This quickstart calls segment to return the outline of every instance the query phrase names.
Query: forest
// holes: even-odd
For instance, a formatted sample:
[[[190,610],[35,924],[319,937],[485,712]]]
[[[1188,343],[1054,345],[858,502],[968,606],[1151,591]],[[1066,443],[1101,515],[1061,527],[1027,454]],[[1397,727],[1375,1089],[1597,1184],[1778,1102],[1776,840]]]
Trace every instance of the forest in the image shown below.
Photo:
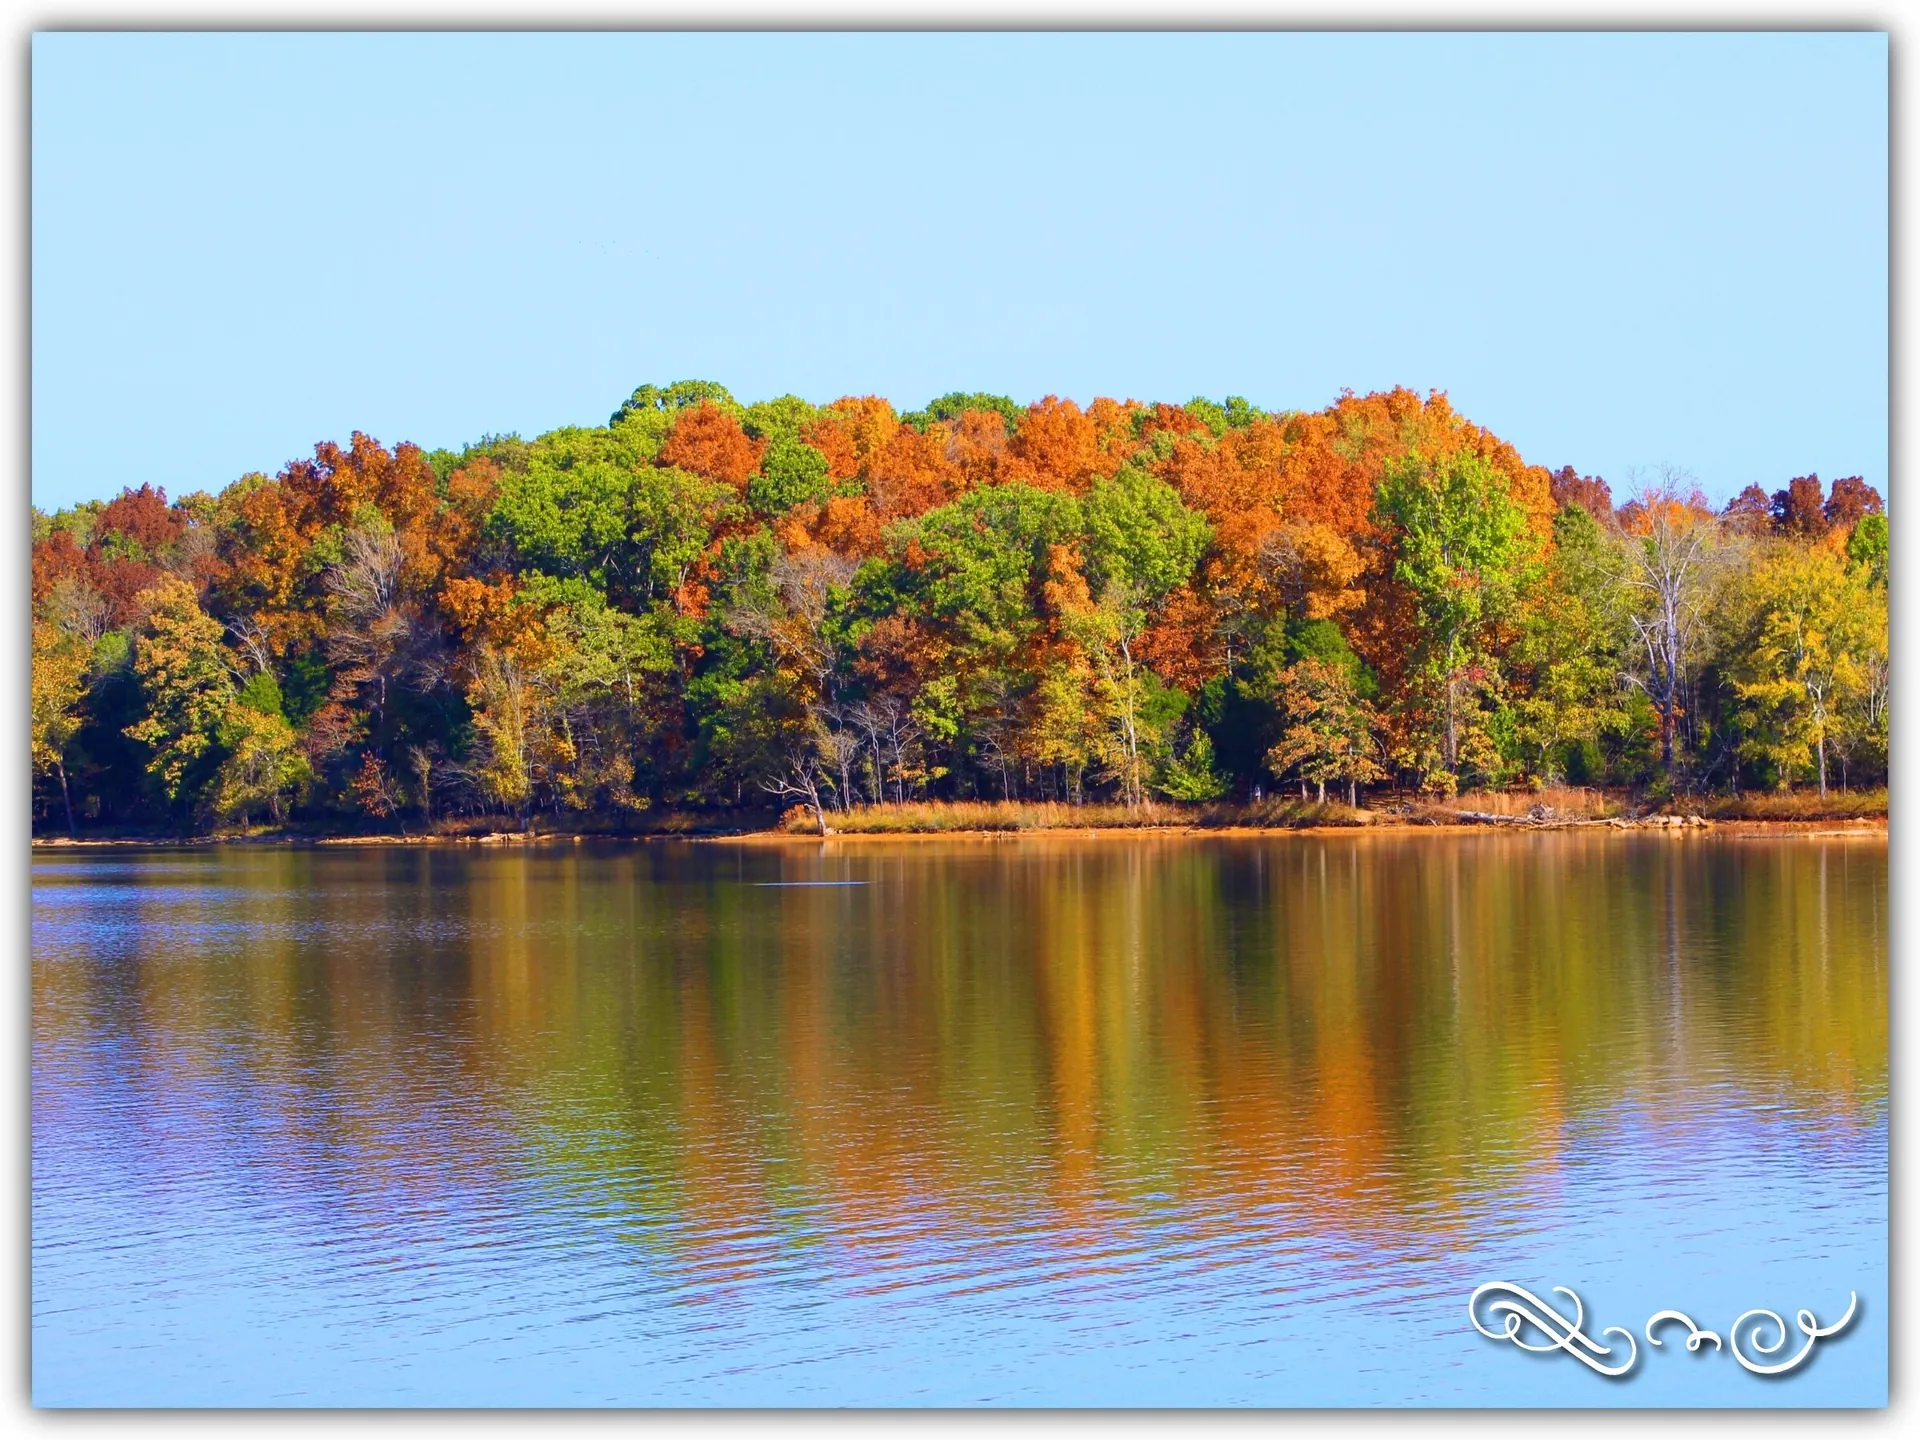
[[[1802,789],[1818,794],[1885,784],[1888,761],[1888,526],[1883,498],[1860,478],[1789,477],[1714,507],[1683,472],[1631,477],[1618,496],[1602,478],[1525,463],[1513,446],[1454,412],[1444,392],[1347,393],[1319,412],[1266,412],[1237,397],[1170,404],[952,393],[906,414],[874,395],[817,406],[793,396],[743,405],[717,383],[638,388],[604,425],[484,438],[455,453],[354,435],[265,474],[172,499],[150,484],[32,519],[32,751],[37,832],[187,834],[263,826],[341,833],[423,829],[804,806],[824,830],[833,811],[938,800],[1120,805],[1250,802],[1282,792],[1322,802],[1562,785],[1619,787],[1652,799]]]

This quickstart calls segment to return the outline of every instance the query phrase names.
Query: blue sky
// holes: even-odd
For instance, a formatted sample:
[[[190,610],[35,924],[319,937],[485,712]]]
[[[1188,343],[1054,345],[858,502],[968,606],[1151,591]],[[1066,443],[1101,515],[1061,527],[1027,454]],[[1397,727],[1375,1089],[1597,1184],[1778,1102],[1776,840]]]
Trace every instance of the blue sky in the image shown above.
[[[33,496],[47,508],[150,481],[180,495],[281,465],[353,430],[435,446],[604,419],[638,383],[718,379],[742,398],[882,393],[906,409],[951,389],[1171,400],[1239,393],[1268,408],[1318,408],[1346,389],[1436,388],[1535,462],[1603,474],[1621,490],[1634,467],[1683,466],[1716,498],[1804,473],[1861,474],[1885,490],[1887,462],[1887,46],[1883,35],[40,35],[33,42]]]

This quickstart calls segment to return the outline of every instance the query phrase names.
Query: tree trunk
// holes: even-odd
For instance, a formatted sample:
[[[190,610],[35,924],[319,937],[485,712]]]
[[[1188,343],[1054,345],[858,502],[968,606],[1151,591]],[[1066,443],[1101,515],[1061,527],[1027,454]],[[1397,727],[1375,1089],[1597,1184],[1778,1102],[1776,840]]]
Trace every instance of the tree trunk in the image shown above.
[[[60,784],[69,839],[76,839],[75,826],[67,779],[65,774],[63,760],[56,758],[55,765]]]
[[[1326,788],[1324,779],[1318,782],[1318,803],[1322,805],[1326,804]]]
[[[1824,802],[1827,798],[1827,769],[1825,739],[1823,730],[1817,741],[1819,791],[1820,799]]]
[[[1662,752],[1662,768],[1671,787],[1674,775],[1673,736],[1676,728],[1675,713],[1677,706],[1677,678],[1670,667],[1662,686],[1662,695],[1656,706],[1660,717]]]
[[[1443,761],[1446,770],[1457,775],[1458,761],[1457,693],[1460,664],[1460,642],[1458,634],[1449,634],[1447,650],[1447,669],[1444,687],[1444,702],[1445,716]]]
[[[1350,808],[1357,809],[1357,782],[1351,778],[1349,780],[1349,798],[1348,803]]]
[[[1449,676],[1446,693],[1445,762],[1446,769],[1450,772],[1457,773],[1458,763],[1456,696],[1454,680]]]

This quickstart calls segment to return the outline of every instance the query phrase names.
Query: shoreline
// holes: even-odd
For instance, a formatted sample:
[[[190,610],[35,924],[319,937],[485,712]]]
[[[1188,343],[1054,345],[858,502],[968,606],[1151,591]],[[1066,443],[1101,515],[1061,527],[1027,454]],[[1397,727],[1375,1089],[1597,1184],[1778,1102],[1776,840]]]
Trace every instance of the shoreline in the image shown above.
[[[576,846],[585,844],[670,842],[785,846],[853,842],[861,844],[950,840],[1008,842],[1055,838],[1080,840],[1171,839],[1181,840],[1301,837],[1600,833],[1682,836],[1806,836],[1810,838],[1887,838],[1889,816],[1884,815],[1815,819],[1734,818],[1722,820],[1660,815],[1640,820],[1608,819],[1533,822],[1515,818],[1450,822],[1388,820],[1352,825],[1248,826],[1171,825],[999,828],[798,833],[775,828],[750,831],[666,832],[492,832],[476,835],[396,835],[318,836],[274,834],[173,837],[31,837],[32,849],[174,849],[212,846],[297,848],[488,847]]]

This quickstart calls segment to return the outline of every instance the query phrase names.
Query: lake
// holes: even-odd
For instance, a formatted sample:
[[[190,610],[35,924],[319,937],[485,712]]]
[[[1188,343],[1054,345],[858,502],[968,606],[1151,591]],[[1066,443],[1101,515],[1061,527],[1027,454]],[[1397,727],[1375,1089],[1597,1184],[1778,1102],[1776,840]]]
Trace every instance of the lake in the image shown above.
[[[368,848],[226,847],[36,851],[32,872],[33,1396],[39,1406],[592,1405],[1883,1405],[1887,1390],[1888,866],[1885,835],[1395,834]],[[1674,1326],[1622,1381],[1475,1333],[1467,1298],[1487,1280],[1578,1292],[1593,1336],[1673,1307],[1720,1334],[1750,1308],[1854,1320],[1790,1375],[1762,1379]]]

